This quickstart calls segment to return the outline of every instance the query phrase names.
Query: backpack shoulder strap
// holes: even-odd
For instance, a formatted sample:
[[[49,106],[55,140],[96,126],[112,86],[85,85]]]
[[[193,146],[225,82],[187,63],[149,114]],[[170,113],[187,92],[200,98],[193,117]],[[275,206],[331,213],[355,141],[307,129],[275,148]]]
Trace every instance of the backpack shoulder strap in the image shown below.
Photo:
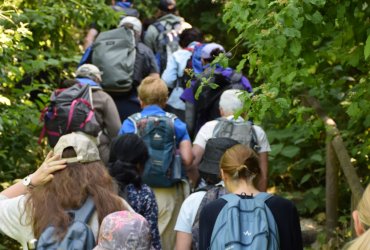
[[[137,131],[137,123],[142,117],[141,113],[139,112],[137,113],[135,113],[128,117],[129,120],[133,123],[134,127],[134,132],[136,135]]]
[[[265,202],[273,196],[272,194],[265,192],[261,192],[254,197],[256,199],[263,200]]]
[[[161,33],[165,31],[165,26],[160,22],[155,22],[153,25],[157,30],[160,34]]]
[[[197,211],[193,224],[194,225],[199,222],[200,213],[204,206],[208,203],[214,200],[214,199],[211,199],[211,196],[214,196],[214,198],[217,199],[221,196],[224,196],[226,191],[226,189],[222,186],[221,186],[208,185],[204,187],[199,189],[196,191],[194,192],[201,191],[206,191],[205,195],[204,195],[200,204]]]
[[[74,220],[82,221],[85,223],[87,223],[93,213],[95,209],[95,205],[93,200],[91,196],[89,196],[86,200],[84,204],[79,209],[74,211]]]
[[[251,122],[252,126],[251,127],[252,137],[251,144],[251,148],[257,152],[258,153],[260,151],[261,147],[259,144],[256,132],[253,125],[253,122]]]
[[[166,111],[165,116],[171,119],[174,124],[175,120],[177,117],[176,115],[172,113],[167,112]]]
[[[227,203],[235,202],[241,199],[239,196],[233,193],[228,193],[230,194],[226,194],[221,197],[223,199],[227,201]]]

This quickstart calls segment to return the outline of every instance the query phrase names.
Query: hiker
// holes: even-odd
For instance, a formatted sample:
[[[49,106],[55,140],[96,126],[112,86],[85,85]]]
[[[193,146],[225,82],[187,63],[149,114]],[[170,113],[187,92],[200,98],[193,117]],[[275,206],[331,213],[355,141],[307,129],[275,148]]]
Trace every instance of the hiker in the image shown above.
[[[75,74],[76,76],[76,81],[83,85],[88,84],[92,91],[92,95],[94,111],[97,121],[101,127],[101,132],[99,135],[99,142],[98,146],[101,158],[105,165],[108,163],[109,153],[110,144],[112,140],[117,134],[119,130],[121,125],[119,116],[117,108],[113,100],[102,88],[100,84],[102,79],[101,78],[102,73],[95,65],[89,64],[84,64],[78,68]]]
[[[240,243],[250,243],[253,250],[254,241],[265,244],[266,248],[259,244],[259,248],[267,249],[268,244],[270,249],[296,250],[303,249],[301,236],[301,232],[298,213],[294,204],[290,201],[284,198],[274,195],[269,195],[258,190],[253,183],[253,180],[260,172],[258,155],[250,148],[244,145],[238,144],[228,149],[222,157],[220,163],[220,172],[226,188],[230,194],[227,194],[218,199],[207,204],[202,210],[200,215],[199,234],[199,249],[222,249],[235,246],[230,242],[226,242],[226,240],[234,240],[234,237],[240,237],[238,241],[243,241]],[[263,214],[262,210],[258,209],[252,205],[258,205],[261,197],[269,197],[261,204],[266,212],[268,222],[261,218],[255,211],[259,211]],[[266,236],[258,237],[262,232],[258,231],[259,225],[269,228],[268,241],[266,243]],[[226,211],[229,211],[232,219],[227,221],[224,228],[219,223],[224,222]],[[249,210],[253,219],[245,221],[249,213],[238,212],[246,209]],[[230,210],[229,203],[235,204],[235,210]],[[226,226],[231,226],[231,230],[225,232]],[[252,231],[248,226],[257,226]],[[235,198],[238,203],[231,202]],[[223,233],[221,238],[218,232]],[[238,235],[239,231],[244,236]],[[232,211],[237,210],[235,214]],[[246,207],[249,203],[250,207]]]
[[[66,211],[76,209],[83,205],[87,198],[91,197],[95,206],[95,210],[88,222],[96,240],[100,223],[106,215],[116,211],[125,210],[134,211],[117,193],[116,185],[101,160],[95,142],[88,136],[80,132],[73,133],[62,136],[59,140],[53,151],[48,154],[40,167],[21,181],[7,188],[0,193],[0,232],[19,242],[24,249],[28,249],[27,242],[40,238],[44,230],[51,225],[56,227],[62,235],[66,234],[71,218]]]
[[[158,11],[156,15],[157,19],[155,22],[148,26],[144,36],[144,43],[152,49],[155,55],[157,60],[157,64],[161,74],[166,67],[167,61],[169,56],[174,52],[179,49],[179,40],[178,36],[185,28],[189,28],[192,26],[185,22],[184,19],[176,15],[176,0],[159,0]]]
[[[369,249],[370,243],[370,228],[369,230],[370,222],[370,185],[368,185],[365,190],[358,204],[356,209],[352,213],[354,223],[354,227],[357,237],[345,245],[343,249],[348,250],[365,250]]]
[[[122,13],[122,17],[127,16],[139,17],[139,12],[134,8],[133,7],[133,0],[119,0],[115,1],[112,1],[112,6],[111,4],[112,9],[118,12]],[[85,38],[84,39],[84,44],[83,46],[84,50],[88,49],[93,43],[96,37],[99,33],[98,27],[97,27],[96,23],[92,23],[90,27]]]
[[[117,29],[107,31],[100,33],[95,42],[92,50],[85,61],[89,62],[93,62],[100,70],[104,72],[101,85],[105,91],[111,95],[116,105],[120,115],[121,123],[131,114],[141,111],[140,104],[137,97],[137,87],[143,79],[149,75],[159,77],[159,73],[155,57],[151,49],[141,41],[142,25],[139,18],[129,16],[122,19],[119,24]]]
[[[92,250],[113,250],[117,249],[134,250],[148,250],[152,249],[151,247],[150,228],[148,223],[144,217],[139,214],[126,211],[119,211],[110,214],[105,217],[100,227],[98,241],[98,245]]]
[[[184,121],[185,119],[185,104],[180,98],[181,95],[186,87],[186,83],[192,78],[191,74],[196,74],[197,72],[192,73],[189,71],[196,71],[193,68],[193,64],[195,64],[195,57],[193,61],[193,53],[196,47],[203,45],[201,43],[203,40],[203,36],[200,30],[194,27],[189,29],[185,29],[179,36],[179,43],[182,49],[176,51],[170,56],[165,69],[161,77],[166,83],[171,93],[166,107],[166,111],[174,113],[181,119]],[[201,64],[200,60],[199,62],[200,66]]]
[[[142,137],[148,147],[150,158],[145,167],[143,176],[144,182],[151,186],[155,194],[159,211],[158,223],[161,240],[162,249],[174,249],[175,245],[175,234],[173,230],[180,207],[188,193],[189,189],[187,184],[182,177],[173,177],[174,172],[185,172],[192,161],[191,142],[184,123],[179,119],[170,114],[165,112],[163,108],[166,104],[168,93],[168,89],[165,83],[160,78],[152,77],[148,77],[143,80],[138,88],[138,94],[141,105],[143,109],[140,113],[134,114],[124,121],[119,134],[136,133]],[[181,170],[167,172],[169,171],[172,162],[176,162],[176,159],[181,160],[180,165]],[[157,125],[163,125],[159,130],[155,129]],[[146,175],[152,168],[154,172]],[[179,152],[179,155],[175,155],[175,151]],[[148,129],[147,125],[152,127]],[[163,169],[165,167],[169,168]]]
[[[124,198],[136,212],[142,215],[149,223],[153,249],[161,249],[160,239],[158,227],[158,206],[153,192],[149,186],[142,182],[141,176],[144,170],[144,166],[149,157],[147,146],[145,145],[144,141],[135,134],[125,134],[119,136],[113,140],[110,152],[110,157],[108,167],[110,174],[118,183],[120,190],[120,196]]]
[[[227,89],[241,89],[246,90],[251,93],[252,91],[252,87],[248,79],[240,73],[238,73],[230,67],[224,68],[218,64],[212,65],[211,64],[218,55],[223,54],[229,55],[220,44],[214,43],[209,43],[204,46],[201,51],[201,55],[204,71],[197,79],[193,81],[190,87],[184,90],[181,98],[185,103],[186,108],[185,114],[186,118],[185,120],[190,134],[195,136],[202,125],[208,121],[218,118],[220,115],[218,107],[219,98],[223,91]],[[203,79],[207,79],[207,84],[215,83],[219,86],[216,89],[202,83]],[[195,98],[197,91],[202,85],[202,90],[199,95],[198,99]]]
[[[211,138],[213,138],[216,126],[224,119],[228,120],[234,123],[239,123],[247,122],[247,113],[243,115],[246,117],[239,116],[235,121],[234,115],[243,108],[243,103],[239,96],[243,91],[235,89],[230,89],[223,92],[220,98],[219,107],[221,118],[216,119],[208,122],[203,125],[198,132],[194,141],[192,150],[194,157],[193,164],[193,168],[197,168],[203,156],[207,141]],[[242,139],[243,135],[252,137],[255,135],[255,141],[254,143],[258,145],[258,149],[257,149],[260,161],[260,165],[261,173],[258,179],[257,188],[261,191],[266,191],[268,186],[268,152],[271,151],[267,136],[263,129],[259,126],[253,124],[248,134],[246,130],[241,132],[241,135],[236,135]]]
[[[231,138],[213,138],[208,140],[203,158],[199,168],[199,172],[205,186],[201,187],[196,190],[186,198],[181,207],[177,220],[175,228],[176,234],[176,250],[188,250],[192,249],[196,250],[199,249],[199,218],[200,212],[205,205],[218,198],[226,192],[222,180],[221,182],[219,167],[219,162],[222,156],[227,149],[239,143]]]

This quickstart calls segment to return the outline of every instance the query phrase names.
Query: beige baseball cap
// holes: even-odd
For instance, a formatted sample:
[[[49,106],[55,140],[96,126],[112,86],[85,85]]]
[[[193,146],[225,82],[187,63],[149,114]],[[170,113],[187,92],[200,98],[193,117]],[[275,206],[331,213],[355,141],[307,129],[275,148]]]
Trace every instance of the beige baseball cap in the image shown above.
[[[58,141],[54,149],[54,154],[62,155],[63,151],[68,147],[72,147],[76,153],[76,157],[69,158],[65,158],[68,163],[78,162],[82,163],[86,163],[90,162],[99,161],[100,159],[99,151],[97,146],[97,142],[96,138],[88,135],[82,132],[72,132],[72,133],[61,136]]]

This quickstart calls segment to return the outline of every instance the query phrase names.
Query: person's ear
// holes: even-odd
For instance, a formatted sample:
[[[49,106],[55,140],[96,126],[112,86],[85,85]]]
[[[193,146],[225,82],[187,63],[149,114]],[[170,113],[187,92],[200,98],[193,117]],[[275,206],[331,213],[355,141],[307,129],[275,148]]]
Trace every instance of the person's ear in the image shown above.
[[[138,99],[140,103],[141,108],[145,107],[144,106],[144,104],[140,98],[138,96]]]
[[[223,170],[221,168],[220,171],[220,175],[222,180],[225,181],[225,175]]]
[[[220,106],[219,108],[220,116],[222,117],[226,116],[225,112],[224,111]]]
[[[355,209],[352,213],[352,215],[354,222],[354,226],[357,237],[358,236],[362,235],[365,231],[363,226],[359,219],[358,211],[356,210]]]

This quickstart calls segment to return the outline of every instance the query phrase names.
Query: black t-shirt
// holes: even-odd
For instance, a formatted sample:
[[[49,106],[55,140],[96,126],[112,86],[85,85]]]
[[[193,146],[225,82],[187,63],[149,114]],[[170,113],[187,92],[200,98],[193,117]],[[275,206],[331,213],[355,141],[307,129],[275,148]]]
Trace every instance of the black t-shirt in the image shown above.
[[[273,215],[278,228],[280,240],[280,250],[298,250],[303,249],[299,218],[297,210],[294,204],[288,200],[278,196],[273,196],[266,201],[266,204],[270,209]],[[211,202],[203,208],[200,215],[199,234],[199,249],[204,250],[209,249],[213,229],[218,215],[223,207],[227,204],[226,200],[220,198]],[[251,196],[239,195],[242,198],[251,198]]]

